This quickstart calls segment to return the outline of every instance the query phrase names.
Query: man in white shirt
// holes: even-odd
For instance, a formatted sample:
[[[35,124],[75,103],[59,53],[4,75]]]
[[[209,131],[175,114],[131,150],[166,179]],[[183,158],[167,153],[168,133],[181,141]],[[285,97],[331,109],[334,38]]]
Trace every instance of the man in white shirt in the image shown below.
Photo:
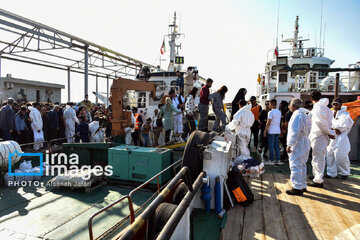
[[[39,103],[35,103],[34,102],[33,107],[29,107],[30,112],[29,116],[31,121],[31,127],[33,131],[34,137],[34,150],[37,150],[43,147],[43,143],[36,143],[44,141],[44,135],[42,130],[43,128],[43,123],[40,111],[39,110],[41,109],[41,105]]]
[[[77,117],[76,118],[76,113],[74,109],[73,108],[74,103],[70,102],[72,103],[68,103],[64,112],[64,116],[63,116],[65,123],[65,134],[68,143],[73,143],[74,141],[73,137],[75,134],[75,123],[78,123],[79,125],[79,121]]]
[[[270,106],[271,110],[268,114],[268,118],[264,133],[264,137],[268,136],[268,144],[270,155],[270,160],[263,163],[266,165],[281,165],[283,164],[280,159],[280,152],[278,142],[279,144],[279,136],[281,132],[280,126],[281,118],[281,113],[276,107],[277,103],[276,99],[272,99],[270,102]],[[276,161],[274,161],[274,151],[275,149],[276,157]]]

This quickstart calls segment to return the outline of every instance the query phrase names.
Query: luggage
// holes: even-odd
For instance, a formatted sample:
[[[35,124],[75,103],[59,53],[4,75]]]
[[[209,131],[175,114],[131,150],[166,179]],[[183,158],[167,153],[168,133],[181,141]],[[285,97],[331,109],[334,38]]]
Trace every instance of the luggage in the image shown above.
[[[247,206],[251,204],[254,200],[254,196],[251,190],[247,184],[244,178],[237,168],[232,168],[232,170],[228,173],[228,177],[226,183],[230,192],[232,193],[232,196],[236,202],[240,203],[240,205]]]

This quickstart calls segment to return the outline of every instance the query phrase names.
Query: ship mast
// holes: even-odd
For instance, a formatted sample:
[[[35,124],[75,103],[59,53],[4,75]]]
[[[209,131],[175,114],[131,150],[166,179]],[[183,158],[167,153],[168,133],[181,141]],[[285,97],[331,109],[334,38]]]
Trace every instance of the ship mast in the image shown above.
[[[171,39],[169,41],[170,49],[170,61],[168,69],[170,71],[174,71],[175,69],[175,58],[178,54],[178,49],[180,48],[181,50],[181,44],[179,45],[176,44],[176,38],[182,34],[177,32],[176,17],[176,12],[174,12],[173,23],[170,25],[169,25],[171,33],[167,36]]]
[[[283,40],[283,42],[290,42],[292,45],[292,56],[295,57],[301,57],[303,54],[302,43],[303,41],[307,41],[310,39],[301,39],[303,38],[298,36],[299,32],[299,26],[298,21],[299,23],[299,18],[297,15],[296,17],[294,29],[294,37],[292,38]]]

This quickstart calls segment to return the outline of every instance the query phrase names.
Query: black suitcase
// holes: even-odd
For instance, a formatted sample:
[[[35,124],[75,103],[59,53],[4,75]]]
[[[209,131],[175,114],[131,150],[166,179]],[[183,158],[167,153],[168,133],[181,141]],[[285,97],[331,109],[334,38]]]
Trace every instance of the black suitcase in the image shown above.
[[[254,200],[254,196],[251,190],[246,182],[244,178],[237,168],[232,168],[232,170],[228,172],[228,176],[226,184],[227,184],[228,188],[232,195],[233,199],[241,205],[246,206],[250,205]]]

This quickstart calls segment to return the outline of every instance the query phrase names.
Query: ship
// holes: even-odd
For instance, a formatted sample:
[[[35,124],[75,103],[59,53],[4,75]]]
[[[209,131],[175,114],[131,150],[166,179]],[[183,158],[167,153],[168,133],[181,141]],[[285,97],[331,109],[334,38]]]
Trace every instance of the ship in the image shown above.
[[[268,54],[274,52],[272,57],[267,56],[264,73],[259,74],[257,88],[257,96],[262,106],[264,106],[266,100],[276,99],[278,103],[285,101],[289,102],[293,98],[298,98],[306,101],[310,99],[310,93],[313,91],[320,91],[324,97],[330,98],[330,103],[336,94],[345,102],[350,102],[356,100],[356,96],[360,95],[360,72],[358,71],[360,67],[360,61],[354,64],[350,64],[344,69],[331,67],[335,60],[325,56],[325,49],[320,47],[312,47],[304,48],[304,43],[310,39],[305,39],[299,35],[299,16],[296,17],[294,28],[294,34],[292,38],[284,39],[283,42],[288,43],[292,46],[290,49],[279,49],[277,48],[268,50]],[[337,90],[336,85],[336,76],[330,75],[335,72],[339,72],[339,85]]]

